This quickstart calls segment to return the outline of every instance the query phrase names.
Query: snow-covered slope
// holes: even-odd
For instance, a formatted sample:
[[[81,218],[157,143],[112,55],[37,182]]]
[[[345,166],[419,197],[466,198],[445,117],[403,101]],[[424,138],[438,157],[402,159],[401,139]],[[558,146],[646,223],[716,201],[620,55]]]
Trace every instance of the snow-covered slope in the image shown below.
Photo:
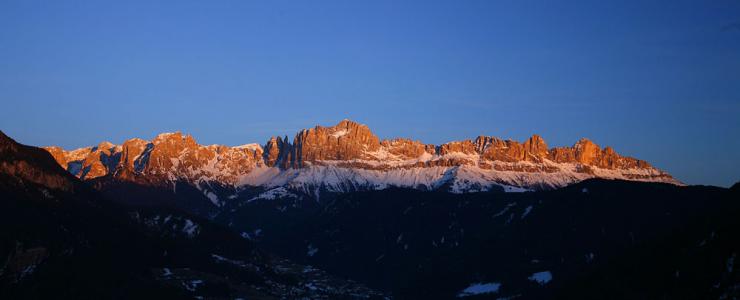
[[[317,189],[323,189],[332,192],[347,192],[361,190],[376,190],[391,187],[399,187],[432,190],[443,188],[450,192],[457,193],[488,191],[500,187],[509,192],[521,192],[530,190],[558,188],[590,178],[599,178],[657,182],[681,184],[672,178],[661,177],[664,173],[654,169],[637,169],[621,170],[593,169],[593,174],[579,172],[577,164],[559,164],[547,162],[549,166],[558,168],[557,172],[541,172],[501,171],[493,169],[483,169],[475,165],[396,168],[381,170],[341,167],[332,164],[285,170],[267,167],[257,168],[241,178],[237,186],[261,186],[266,188],[285,187],[311,194]]]

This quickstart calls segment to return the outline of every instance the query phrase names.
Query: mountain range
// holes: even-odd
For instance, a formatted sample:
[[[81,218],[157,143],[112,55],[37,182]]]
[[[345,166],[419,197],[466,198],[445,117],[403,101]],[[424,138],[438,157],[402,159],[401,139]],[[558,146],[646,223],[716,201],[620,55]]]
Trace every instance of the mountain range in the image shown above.
[[[581,139],[571,147],[549,148],[540,136],[534,135],[522,143],[489,136],[480,136],[474,139],[434,145],[402,138],[381,141],[367,126],[345,119],[332,127],[318,126],[298,132],[291,142],[287,137],[272,137],[264,145],[250,144],[233,147],[218,145],[199,145],[192,136],[178,132],[160,134],[150,141],[137,138],[127,140],[120,145],[104,142],[97,145],[68,151],[55,146],[45,147],[61,166],[80,179],[89,180],[105,177],[157,186],[174,186],[176,182],[185,182],[198,189],[218,207],[235,194],[222,194],[216,186],[238,190],[259,187],[266,192],[259,197],[273,197],[277,194],[302,193],[319,198],[322,192],[347,192],[384,189],[390,187],[397,187],[462,193],[501,190],[510,192],[554,189],[592,178],[615,179],[683,184],[667,173],[652,166],[646,161],[620,155],[611,147],[602,148],[588,139]]]
[[[733,299],[740,297],[740,273],[735,265],[740,246],[740,184],[727,188],[686,185],[644,161],[620,155],[582,138],[572,147],[550,148],[536,135],[522,143],[490,137],[433,145],[405,139],[379,140],[366,126],[345,120],[334,126],[301,130],[293,139],[272,137],[265,145],[249,144],[235,147],[198,145],[192,137],[178,133],[161,134],[151,141],[131,139],[118,146],[110,143],[69,151],[54,147],[37,148],[20,144],[0,133],[0,299],[64,298],[279,299]]]

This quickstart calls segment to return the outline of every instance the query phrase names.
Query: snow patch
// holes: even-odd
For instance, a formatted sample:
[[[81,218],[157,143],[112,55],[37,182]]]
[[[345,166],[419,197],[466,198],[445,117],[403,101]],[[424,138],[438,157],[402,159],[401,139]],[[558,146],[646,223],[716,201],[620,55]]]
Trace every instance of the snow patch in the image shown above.
[[[307,256],[312,257],[319,251],[319,249],[315,247],[311,244],[310,243],[307,247]]]
[[[550,271],[544,271],[542,272],[538,272],[533,274],[529,277],[527,278],[531,281],[533,281],[541,285],[544,285],[548,283],[552,280],[552,275]]]
[[[19,280],[25,278],[30,275],[34,272],[37,266],[36,264],[31,264],[22,269],[18,277]]]
[[[240,267],[247,267],[247,265],[243,261],[230,259],[216,254],[211,254],[211,257],[218,262],[231,264]]]
[[[735,254],[734,252],[730,258],[729,257],[726,264],[727,272],[730,273],[732,272],[734,268],[734,264],[736,256],[736,252]]]
[[[271,200],[283,198],[297,198],[297,195],[289,191],[284,187],[281,186],[267,191],[262,193],[257,196],[250,199],[246,202],[250,202],[262,199],[267,200]]]
[[[520,187],[513,186],[503,185],[504,191],[508,193],[520,193],[533,191],[530,189],[528,189]]]
[[[458,299],[459,298],[477,295],[484,294],[497,293],[501,287],[501,283],[493,282],[491,283],[474,283],[469,286],[457,294]]]
[[[349,130],[347,129],[342,129],[335,132],[330,135],[331,136],[335,138],[338,138],[344,136],[349,133]]]
[[[256,143],[249,143],[251,144],[246,144],[233,147],[233,148],[238,149],[244,149],[249,150],[253,152],[256,152],[257,150],[262,151],[262,146]]]
[[[586,262],[589,263],[593,261],[595,257],[595,254],[593,253],[589,253],[585,255],[586,259]]]
[[[209,191],[205,191],[204,194],[214,205],[220,207],[222,204],[220,200],[217,195]]]
[[[516,205],[516,203],[510,203],[499,212],[497,213],[492,217],[494,218],[498,217],[508,212],[510,208]]]
[[[188,219],[186,219],[182,231],[187,234],[191,238],[196,236],[200,231],[200,226]]]
[[[188,291],[194,292],[197,288],[197,287],[203,283],[203,281],[201,280],[193,280],[189,281],[183,281],[182,284]]]
[[[533,206],[529,205],[531,206],[526,207],[524,212],[521,217],[521,219],[524,219],[531,211],[533,207]]]

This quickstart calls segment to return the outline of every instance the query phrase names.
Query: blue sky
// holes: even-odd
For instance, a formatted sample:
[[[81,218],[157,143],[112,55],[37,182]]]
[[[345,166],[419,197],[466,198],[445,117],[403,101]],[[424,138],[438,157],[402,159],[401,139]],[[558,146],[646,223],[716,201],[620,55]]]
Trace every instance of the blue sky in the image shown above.
[[[200,143],[234,145],[255,142],[264,143],[270,135],[294,135],[300,128],[333,124],[346,117],[367,124],[382,138],[411,137],[431,144],[486,135],[522,140],[537,132],[552,146],[570,145],[584,136],[603,146],[610,145],[621,153],[646,160],[688,183],[729,186],[740,178],[740,0],[688,1],[172,1],[0,1],[0,100],[3,108],[0,129],[25,144],[76,148],[108,140],[118,143],[130,137],[150,138],[160,132],[180,130],[194,135]]]

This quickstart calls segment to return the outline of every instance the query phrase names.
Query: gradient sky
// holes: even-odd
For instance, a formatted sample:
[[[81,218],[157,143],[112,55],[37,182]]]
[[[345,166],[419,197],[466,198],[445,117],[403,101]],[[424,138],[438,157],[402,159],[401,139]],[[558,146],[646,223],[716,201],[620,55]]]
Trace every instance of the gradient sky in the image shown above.
[[[346,117],[368,125],[382,138],[409,137],[433,144],[487,135],[523,140],[535,132],[543,136],[550,146],[565,146],[585,136],[602,146],[610,145],[623,154],[643,158],[687,183],[728,186],[740,179],[740,0],[655,1],[263,1],[7,1],[0,1],[0,129],[20,142],[33,145],[58,145],[71,149],[108,140],[119,143],[130,137],[152,138],[156,133],[179,130],[193,135],[201,144],[228,144],[263,143],[272,135],[294,135],[300,128],[333,124]]]

